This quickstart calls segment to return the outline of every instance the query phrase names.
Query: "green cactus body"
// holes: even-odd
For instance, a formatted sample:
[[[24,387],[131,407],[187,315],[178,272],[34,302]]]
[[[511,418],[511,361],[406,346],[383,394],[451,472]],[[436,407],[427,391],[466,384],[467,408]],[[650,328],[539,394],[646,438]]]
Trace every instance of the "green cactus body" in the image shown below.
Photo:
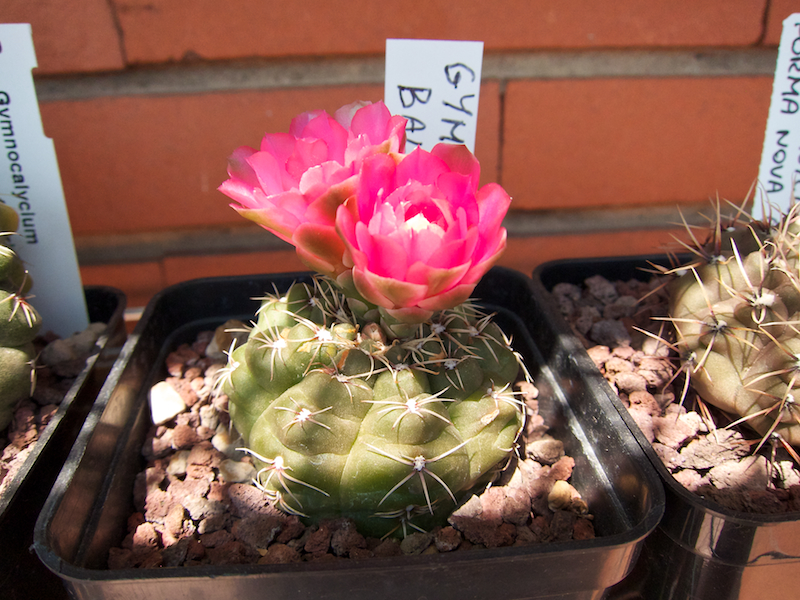
[[[389,341],[387,331],[373,322],[360,321],[348,310],[345,298],[331,285],[317,282],[314,287],[295,283],[283,297],[267,296],[246,344],[232,351],[220,384],[228,396],[231,418],[260,468],[258,483],[283,509],[316,520],[344,515],[353,518],[364,534],[383,535],[397,529],[400,522],[424,529],[444,522],[462,493],[489,480],[511,454],[525,417],[512,388],[521,366],[500,328],[469,304],[436,314],[431,322],[416,325],[414,335]]]
[[[798,266],[797,212],[795,208],[779,226],[768,230],[761,222],[738,227],[715,237],[714,255],[707,263],[696,266],[672,282],[670,289],[670,314],[693,386],[703,399],[743,419],[763,437],[778,433],[789,444],[800,445],[800,415],[794,394],[800,386],[800,270]]]
[[[11,248],[0,244],[0,430],[4,429],[12,419],[14,409],[19,400],[31,395],[35,351],[32,342],[41,327],[41,320],[36,310],[26,301],[25,296],[31,285],[31,279],[18,255]],[[16,213],[5,205],[0,205],[0,224],[8,229],[16,227]]]

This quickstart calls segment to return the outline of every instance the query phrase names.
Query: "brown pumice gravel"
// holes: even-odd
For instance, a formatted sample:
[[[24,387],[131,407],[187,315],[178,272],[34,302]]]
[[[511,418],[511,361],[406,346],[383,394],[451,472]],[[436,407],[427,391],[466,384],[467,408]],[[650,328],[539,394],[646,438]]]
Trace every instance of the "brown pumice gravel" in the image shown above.
[[[6,492],[63,400],[78,376],[85,367],[87,359],[91,354],[98,338],[107,327],[102,323],[90,324],[87,329],[68,338],[59,338],[51,334],[38,337],[33,341],[39,357],[37,361],[34,390],[30,398],[20,401],[16,408],[11,422],[5,430],[0,433],[0,497]]]
[[[645,330],[663,338],[670,336],[669,324],[651,317],[667,315],[668,297],[661,287],[663,279],[654,277],[649,283],[637,280],[611,282],[598,274],[585,280],[581,286],[561,282],[551,290],[562,313],[586,348],[590,357],[615,391],[665,466],[685,488],[732,510],[760,513],[778,513],[800,511],[800,471],[782,447],[774,450],[768,442],[755,457],[752,453],[760,438],[746,427],[725,428],[734,420],[708,404],[710,419],[700,410],[697,396],[691,389],[681,406],[680,401],[684,383],[682,375],[673,380],[678,359],[668,346],[636,329]]]
[[[215,397],[212,390],[216,371],[224,366],[224,357],[205,355],[214,331],[201,332],[194,343],[181,346],[168,355],[166,387],[161,381],[151,389],[151,401],[179,408],[152,407],[160,424],[152,426],[142,450],[148,466],[137,476],[134,493],[135,512],[128,519],[128,533],[120,547],[110,549],[108,564],[110,569],[256,563],[265,564],[374,558],[459,551],[481,548],[538,544],[558,540],[594,538],[593,518],[581,497],[568,482],[576,461],[564,454],[563,444],[547,435],[547,427],[538,412],[538,392],[532,384],[519,383],[527,409],[525,440],[529,451],[514,462],[486,492],[471,497],[452,514],[447,525],[426,533],[407,527],[405,536],[378,539],[361,536],[350,519],[327,520],[307,527],[297,517],[279,512],[251,482],[256,473],[249,456],[235,450],[237,444],[231,438],[226,396]]]

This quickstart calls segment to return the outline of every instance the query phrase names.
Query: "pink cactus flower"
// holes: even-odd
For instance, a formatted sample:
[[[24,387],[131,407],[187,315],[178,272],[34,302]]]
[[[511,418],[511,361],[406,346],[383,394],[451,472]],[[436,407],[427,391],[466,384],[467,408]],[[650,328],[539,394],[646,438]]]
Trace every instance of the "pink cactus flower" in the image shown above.
[[[289,133],[265,134],[258,151],[248,146],[239,147],[229,158],[228,173],[230,177],[218,189],[235,201],[230,205],[243,216],[255,222],[296,247],[299,257],[310,267],[324,274],[335,276],[347,269],[341,261],[346,248],[334,229],[336,208],[355,191],[358,169],[365,158],[375,153],[404,152],[406,119],[391,114],[382,102],[371,104],[362,102],[341,107],[333,118],[324,111],[314,111],[301,114],[292,121]]]
[[[508,194],[496,183],[478,188],[480,169],[477,159],[463,146],[439,144],[430,152],[418,149],[403,157],[382,154],[369,156],[363,160],[355,194],[337,209],[336,226],[348,250],[344,263],[352,267],[352,283],[365,299],[384,308],[397,321],[412,323],[427,319],[435,311],[455,306],[467,300],[480,279],[499,257],[505,247],[507,233],[501,224],[511,202]]]

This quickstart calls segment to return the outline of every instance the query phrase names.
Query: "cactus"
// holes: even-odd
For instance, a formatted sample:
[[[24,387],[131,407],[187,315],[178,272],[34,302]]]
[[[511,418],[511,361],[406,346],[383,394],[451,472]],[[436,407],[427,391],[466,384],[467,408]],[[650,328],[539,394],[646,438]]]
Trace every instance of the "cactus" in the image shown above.
[[[229,363],[220,373],[219,386],[228,396],[231,419],[260,470],[256,483],[280,508],[315,521],[345,515],[354,519],[363,534],[384,535],[406,528],[422,529],[443,523],[465,491],[490,481],[511,455],[524,421],[523,405],[512,390],[523,364],[500,328],[471,302],[436,312],[430,320],[408,327],[407,336],[395,337],[395,329],[377,319],[377,310],[356,314],[332,280],[318,276],[312,286],[295,282],[285,295],[265,296],[246,343],[229,351]]]
[[[232,350],[219,384],[229,398],[231,418],[260,469],[256,483],[283,509],[315,520],[343,516],[353,518],[364,535],[377,535],[442,523],[463,492],[488,481],[511,454],[525,417],[512,388],[522,365],[500,328],[468,301],[476,285],[506,248],[507,230],[501,225],[512,199],[497,183],[480,186],[480,164],[464,145],[437,144],[430,151],[419,148],[405,154],[405,117],[393,116],[383,103],[357,102],[340,108],[333,117],[322,111],[311,111],[294,118],[288,134],[265,134],[259,149],[241,146],[228,159],[228,179],[218,188],[233,200],[232,208],[294,246],[300,260],[322,275],[312,286],[294,285],[284,297],[266,297],[245,345]]]
[[[790,446],[800,444],[800,413],[795,396],[800,385],[800,262],[798,256],[800,228],[800,208],[795,204],[776,224],[770,220],[754,221],[740,212],[728,223],[717,222],[707,242],[686,245],[699,259],[680,269],[683,274],[669,284],[670,320],[675,326],[682,358],[682,370],[690,376],[691,384],[703,399],[723,410],[738,416],[738,422],[746,422],[762,436],[760,446],[770,439],[778,441],[797,457]]]
[[[34,378],[33,364],[35,355],[33,340],[37,334],[41,325],[40,317],[36,311],[24,298],[31,286],[31,279],[21,259],[10,247],[0,244],[0,430],[4,429],[12,419],[14,409],[19,400],[30,396]],[[0,204],[0,230],[7,236],[17,229],[18,219],[16,212],[5,204]]]

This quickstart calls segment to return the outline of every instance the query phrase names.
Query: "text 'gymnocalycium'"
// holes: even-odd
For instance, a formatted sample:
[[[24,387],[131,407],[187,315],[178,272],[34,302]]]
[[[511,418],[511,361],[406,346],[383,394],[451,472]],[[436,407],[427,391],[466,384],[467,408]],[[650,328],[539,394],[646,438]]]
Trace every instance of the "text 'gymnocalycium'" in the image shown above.
[[[479,185],[480,163],[464,146],[439,144],[429,152],[419,148],[405,155],[405,118],[391,115],[383,103],[358,103],[341,108],[333,117],[321,110],[295,117],[288,133],[265,134],[259,150],[242,146],[229,158],[229,179],[218,188],[235,201],[231,207],[293,245],[303,262],[322,275],[311,284],[295,284],[284,294],[266,295],[245,344],[232,350],[219,384],[228,397],[232,420],[260,469],[256,483],[283,509],[314,519],[351,516],[364,532],[382,534],[403,525],[428,527],[444,521],[465,491],[490,480],[511,455],[524,421],[523,407],[512,388],[523,366],[504,332],[468,297],[505,248],[507,231],[501,225],[511,200],[498,184]]]

